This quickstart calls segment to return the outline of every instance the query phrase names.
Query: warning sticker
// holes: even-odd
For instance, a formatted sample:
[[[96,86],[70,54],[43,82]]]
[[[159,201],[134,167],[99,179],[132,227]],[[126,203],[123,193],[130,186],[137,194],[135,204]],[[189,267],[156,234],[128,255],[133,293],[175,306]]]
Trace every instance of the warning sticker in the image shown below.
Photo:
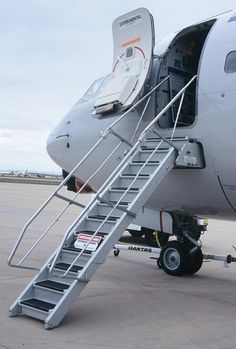
[[[77,239],[74,244],[74,247],[80,249],[85,249],[86,251],[95,252],[99,245],[102,239],[102,237],[96,236],[92,237],[91,235],[80,233],[77,238]]]

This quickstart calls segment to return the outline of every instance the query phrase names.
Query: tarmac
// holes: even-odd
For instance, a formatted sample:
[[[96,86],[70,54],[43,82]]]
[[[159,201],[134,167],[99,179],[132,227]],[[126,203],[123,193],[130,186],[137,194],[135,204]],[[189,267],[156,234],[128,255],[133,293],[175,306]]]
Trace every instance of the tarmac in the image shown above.
[[[47,349],[76,348],[88,349],[99,348],[155,348],[168,349],[173,348],[200,349],[236,349],[236,263],[231,264],[229,268],[224,268],[222,262],[213,261],[205,263],[197,275],[186,277],[170,277],[157,267],[155,260],[150,259],[148,254],[122,250],[119,257],[114,257],[112,250],[105,263],[101,266],[63,321],[60,326],[49,331],[45,330],[41,321],[21,316],[10,318],[7,314],[11,304],[35,274],[35,271],[11,268],[7,264],[7,258],[25,222],[53,190],[54,186],[6,183],[0,183],[0,341],[0,349],[39,348]],[[204,252],[236,255],[231,245],[236,245],[236,222],[210,220],[208,230],[202,238]],[[66,220],[43,241],[37,252],[33,253],[31,261],[34,266],[41,266],[60,242],[65,227],[78,212],[74,208]],[[55,209],[51,207],[23,241],[22,251],[32,246],[33,239],[55,213]],[[122,238],[123,242],[138,244],[144,243],[142,239],[134,239],[126,233]],[[89,195],[84,195],[83,199],[85,203],[89,201]],[[58,201],[57,206],[62,205]]]

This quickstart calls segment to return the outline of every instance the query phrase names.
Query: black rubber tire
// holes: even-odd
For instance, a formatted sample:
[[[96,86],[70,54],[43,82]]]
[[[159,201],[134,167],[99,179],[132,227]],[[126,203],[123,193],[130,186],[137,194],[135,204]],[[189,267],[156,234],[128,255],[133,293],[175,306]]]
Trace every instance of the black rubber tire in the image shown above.
[[[160,266],[161,264],[163,270],[168,274],[174,276],[180,276],[185,273],[187,264],[188,262],[188,255],[184,247],[180,242],[176,241],[171,241],[166,244],[163,247],[160,254]]]
[[[145,237],[145,241],[148,245],[152,247],[156,247],[160,248],[162,247],[168,242],[169,238],[169,234],[164,233],[160,231],[150,229],[146,228],[143,227],[141,231],[142,231]]]
[[[186,267],[186,274],[192,275],[196,273],[201,269],[203,262],[203,256],[202,251],[200,248],[195,251],[193,252],[195,253],[189,254],[189,253],[193,246],[192,244],[189,244],[185,246],[186,253],[188,254],[188,261]]]
[[[114,252],[114,256],[117,257],[119,256],[120,252],[120,250],[119,249],[115,249]]]
[[[163,269],[162,266],[160,258],[161,257],[157,258],[157,265],[159,269]]]
[[[134,230],[128,230],[128,231],[132,237],[137,238],[141,238],[143,236],[143,232],[142,231]]]

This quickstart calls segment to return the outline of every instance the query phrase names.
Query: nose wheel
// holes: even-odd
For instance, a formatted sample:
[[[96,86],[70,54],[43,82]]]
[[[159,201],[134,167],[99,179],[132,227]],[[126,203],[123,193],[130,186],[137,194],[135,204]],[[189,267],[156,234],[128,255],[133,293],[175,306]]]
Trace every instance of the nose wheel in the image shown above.
[[[193,274],[197,272],[201,268],[203,260],[202,250],[199,248],[194,251],[192,244],[187,244],[185,245],[177,241],[171,241],[164,245],[161,251],[160,256],[158,260],[158,266],[162,268],[167,274],[174,276],[180,276],[183,274]]]
[[[162,249],[160,254],[160,258],[159,262],[163,270],[168,274],[174,276],[179,276],[183,274],[186,269],[187,261],[187,255],[181,243],[177,241],[171,241],[164,245]]]

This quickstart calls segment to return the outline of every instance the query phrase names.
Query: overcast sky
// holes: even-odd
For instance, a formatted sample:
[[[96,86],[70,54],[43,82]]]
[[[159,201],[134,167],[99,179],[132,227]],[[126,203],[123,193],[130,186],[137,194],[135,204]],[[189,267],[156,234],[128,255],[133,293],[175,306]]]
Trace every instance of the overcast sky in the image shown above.
[[[0,169],[9,169],[49,171],[58,171],[57,166],[51,161],[46,152],[45,147],[47,135],[89,86],[95,78],[111,69],[112,59],[112,37],[111,26],[114,18],[131,10],[138,7],[147,7],[154,17],[156,32],[156,41],[171,32],[198,21],[228,10],[236,8],[235,0],[178,0],[174,1],[138,0],[43,0],[0,0],[0,94],[1,98],[0,111]]]

